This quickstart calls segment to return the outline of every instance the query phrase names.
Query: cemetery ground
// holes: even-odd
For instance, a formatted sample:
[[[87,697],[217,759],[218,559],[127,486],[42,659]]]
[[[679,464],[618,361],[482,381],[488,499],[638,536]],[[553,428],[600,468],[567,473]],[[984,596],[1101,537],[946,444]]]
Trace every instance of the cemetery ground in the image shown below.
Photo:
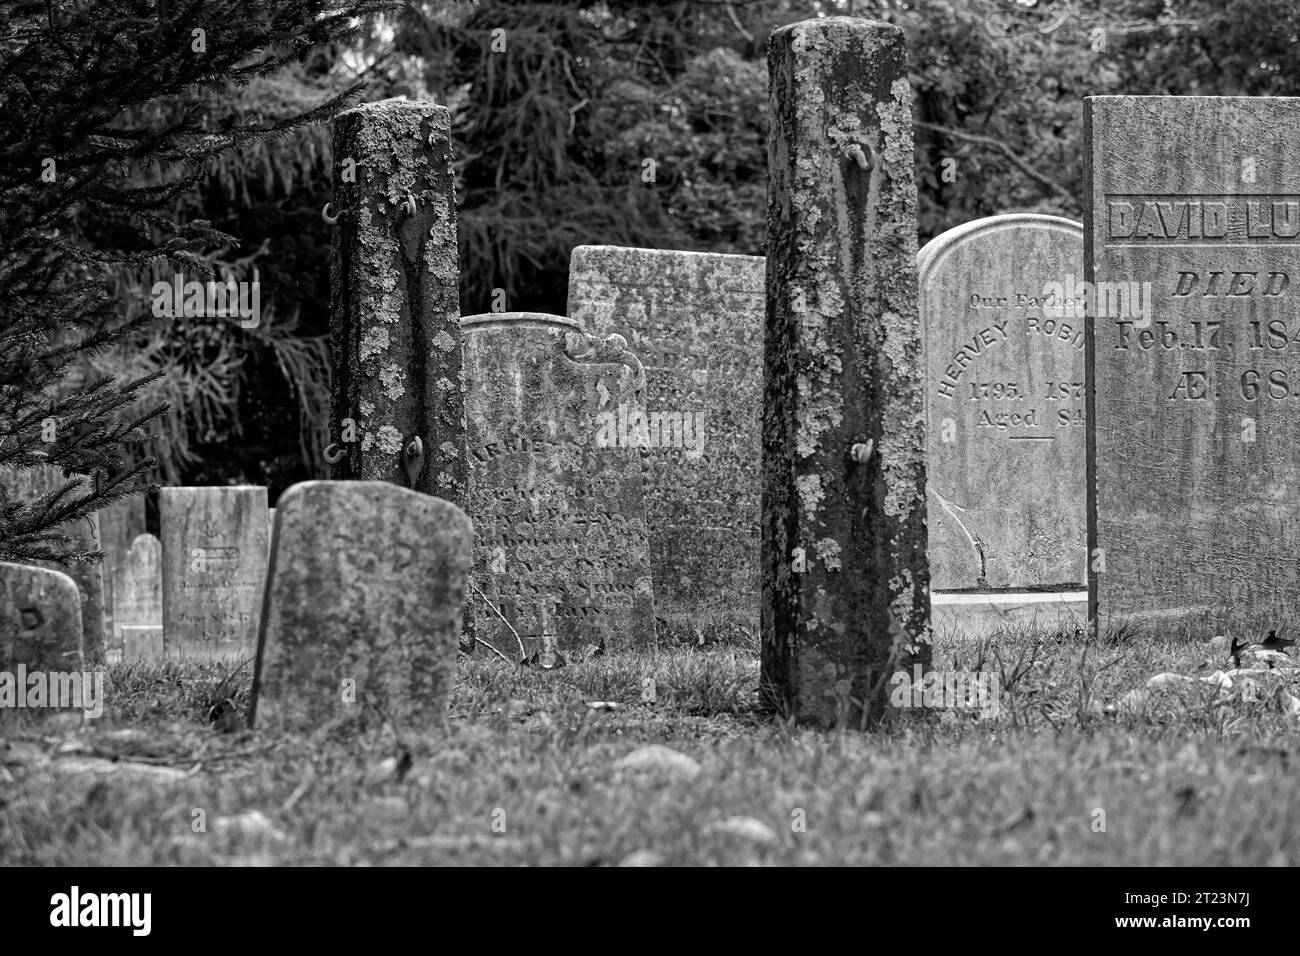
[[[1092,642],[1069,629],[1008,631],[985,641],[939,642],[935,668],[996,673],[1003,698],[996,718],[961,710],[893,711],[876,733],[824,733],[787,726],[757,710],[757,645],[662,648],[657,656],[608,655],[549,671],[515,667],[499,660],[461,657],[449,735],[377,730],[361,737],[269,735],[242,729],[253,667],[152,660],[109,664],[104,716],[84,723],[79,716],[8,712],[0,746],[0,865],[335,864],[826,864],[1249,865],[1294,863],[1300,856],[1300,801],[1296,801],[1296,718],[1286,712],[1298,680],[1283,670],[1260,675],[1254,693],[1194,679],[1230,667],[1224,647],[1127,633]],[[1145,687],[1160,672],[1193,677],[1191,682],[1168,678]],[[646,677],[654,677],[654,701],[643,700]]]

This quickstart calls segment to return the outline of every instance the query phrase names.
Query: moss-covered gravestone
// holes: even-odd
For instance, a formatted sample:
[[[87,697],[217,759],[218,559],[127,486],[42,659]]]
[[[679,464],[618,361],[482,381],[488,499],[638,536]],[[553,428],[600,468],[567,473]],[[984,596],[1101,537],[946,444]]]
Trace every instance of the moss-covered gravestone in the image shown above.
[[[675,628],[691,632],[704,627],[751,630],[758,624],[758,595],[760,427],[765,266],[761,257],[603,246],[579,246],[572,251],[567,311],[593,334],[623,333],[645,368],[647,385],[645,429],[639,429],[646,465],[646,509],[657,614]]]
[[[255,678],[252,718],[257,728],[313,730],[329,725],[376,726],[390,722],[398,732],[439,728],[447,723],[450,695],[454,686],[463,602],[470,561],[472,527],[466,514],[447,501],[380,482],[313,481],[292,486],[279,498]]]
[[[70,672],[83,670],[81,602],[77,586],[69,576],[57,571],[26,565],[0,563],[0,670],[12,674],[21,663],[28,672]]]
[[[929,612],[923,423],[923,374],[916,285],[916,200],[906,51],[901,30],[892,26],[848,17],[805,21],[776,30],[769,40],[770,105],[764,420],[763,424],[762,689],[772,704],[812,724],[867,727],[884,713],[890,676],[929,661]]]
[[[613,650],[654,645],[654,616],[640,449],[624,440],[635,424],[630,415],[644,408],[644,371],[624,339],[614,334],[600,341],[584,334],[576,320],[533,313],[494,313],[464,318],[470,492],[467,506],[475,527],[473,590],[469,598],[474,636],[513,661],[528,657],[547,667],[602,646]]]
[[[918,254],[922,329],[924,339],[929,552],[934,628],[976,637],[992,627],[1035,619],[1050,627],[1068,619],[1081,627],[1085,612],[1084,458],[1085,443],[1083,311],[1072,289],[1082,284],[1083,240],[1081,224],[1053,216],[1014,213],[967,222],[934,238]]]
[[[334,199],[324,213],[334,224],[331,315],[333,386],[330,456],[336,479],[385,480],[462,504],[465,490],[464,415],[458,292],[457,224],[448,110],[428,103],[388,100],[343,111],[334,123]]]
[[[1300,507],[1300,317],[1296,305],[1300,285],[1300,99],[1266,97],[1093,97],[1085,100],[1085,263],[1093,300],[1087,324],[1088,406],[1087,488],[1090,609],[1103,631],[1129,623],[1202,640],[1222,632],[1253,641],[1276,629],[1280,636],[1294,636],[1300,597]]]
[[[162,488],[160,495],[160,521],[162,536],[163,627],[166,654],[173,657],[242,659],[254,656],[267,566],[267,489],[259,486]]]

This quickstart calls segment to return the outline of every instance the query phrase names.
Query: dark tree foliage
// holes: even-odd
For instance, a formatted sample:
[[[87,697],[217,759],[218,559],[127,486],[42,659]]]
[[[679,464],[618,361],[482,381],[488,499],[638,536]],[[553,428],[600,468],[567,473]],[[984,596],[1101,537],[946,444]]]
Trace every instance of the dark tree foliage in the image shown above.
[[[396,29],[395,52],[416,58],[420,71],[389,74],[394,90],[429,91],[453,109],[453,134],[458,140],[463,313],[489,310],[494,289],[506,290],[506,308],[564,312],[568,257],[574,245],[599,243],[756,254],[761,253],[766,161],[765,74],[761,39],[790,3],[653,2],[649,0],[512,2],[487,0],[461,10],[444,3],[408,3]]]
[[[0,490],[0,558],[69,560],[86,556],[66,553],[69,539],[55,529],[137,489],[150,459],[131,461],[124,447],[147,439],[146,427],[163,410],[149,407],[124,415],[147,381],[100,377],[71,393],[60,387],[75,364],[138,333],[142,320],[126,319],[112,291],[113,270],[159,262],[201,268],[201,254],[233,240],[201,219],[181,223],[165,214],[178,197],[195,187],[220,155],[331,117],[356,90],[348,90],[299,115],[269,123],[248,114],[211,122],[202,95],[225,91],[300,61],[322,44],[352,41],[363,17],[391,5],[365,0],[344,4],[310,0],[169,2],[138,0],[44,0],[0,3],[0,466],[50,465],[96,478],[88,492],[67,485],[36,502],[18,503]],[[179,115],[146,123],[141,118],[169,116],[156,105],[182,98],[189,104]]]

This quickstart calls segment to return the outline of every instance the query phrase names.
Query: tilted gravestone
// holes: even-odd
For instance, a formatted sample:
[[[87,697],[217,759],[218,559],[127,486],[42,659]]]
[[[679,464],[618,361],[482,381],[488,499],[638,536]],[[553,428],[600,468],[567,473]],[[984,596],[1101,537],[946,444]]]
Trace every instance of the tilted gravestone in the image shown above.
[[[255,652],[267,563],[267,489],[259,486],[161,488],[160,515],[163,551],[163,629],[167,655],[191,658],[248,658]]]
[[[1094,284],[1088,329],[1088,477],[1090,610],[1103,630],[1131,621],[1202,638],[1226,631],[1247,639],[1294,625],[1300,601],[1300,568],[1293,553],[1300,536],[1300,321],[1296,307],[1300,254],[1300,98],[1174,97],[1093,97],[1085,99],[1086,280]]]
[[[66,574],[48,569],[9,563],[0,563],[0,670],[12,674],[21,663],[28,672],[70,672],[83,670],[83,636],[80,595],[76,583]]]
[[[768,48],[770,113],[764,406],[763,410],[762,689],[769,702],[809,724],[869,727],[885,713],[890,675],[928,666],[930,658],[926,526],[923,373],[916,287],[916,202],[906,48],[899,28],[856,18],[834,17],[797,23],[773,31]]]
[[[152,534],[141,534],[132,542],[122,566],[119,582],[117,586],[116,619],[121,634],[124,659],[150,658],[161,657],[163,652],[162,543]]]
[[[646,506],[656,613],[671,624],[691,625],[707,617],[756,629],[758,619],[759,467],[765,265],[762,257],[583,245],[572,250],[567,312],[598,336],[623,332],[645,368],[647,388]]]
[[[110,648],[121,649],[122,637],[116,611],[119,592],[123,586],[128,551],[136,537],[146,532],[145,495],[140,493],[114,502],[99,510],[99,531],[104,557],[103,563],[104,607],[106,635],[110,635]]]
[[[1037,616],[1050,621],[1064,613],[1086,614],[1084,347],[1084,325],[1063,293],[1070,276],[1082,276],[1083,226],[1066,218],[1014,213],[967,222],[934,238],[918,254],[919,289],[926,374],[927,504],[932,610],[935,626],[978,634],[993,624]]]
[[[84,632],[82,644],[86,666],[91,667],[105,663],[107,654],[104,569],[100,562],[85,561],[67,565],[40,562],[36,565],[65,573],[76,582],[81,600],[81,621]],[[88,477],[80,475],[64,476],[61,469],[53,466],[7,467],[0,468],[0,481],[4,482],[12,495],[26,502],[32,502],[72,482],[76,486],[70,495],[80,497],[90,490]],[[69,550],[95,552],[102,550],[97,513],[95,517],[73,522],[57,530],[71,539]]]
[[[512,660],[537,657],[543,666],[603,644],[611,650],[654,644],[654,615],[642,481],[641,450],[628,442],[635,429],[631,414],[644,408],[644,371],[617,334],[596,342],[571,318],[531,313],[495,313],[463,318],[469,458],[469,512],[475,526],[473,586],[469,600],[472,634]]]
[[[428,103],[387,100],[346,109],[335,120],[333,150],[335,194],[325,216],[336,217],[332,253],[331,343],[333,379],[331,431],[335,478],[389,481],[462,504],[466,479],[462,362],[459,326],[457,224],[448,109]]]
[[[454,682],[464,596],[471,557],[472,525],[463,511],[446,501],[380,481],[340,482],[312,481],[291,486],[280,498],[258,652],[251,717],[259,728],[315,729],[327,724],[390,721],[400,731],[445,725]]]

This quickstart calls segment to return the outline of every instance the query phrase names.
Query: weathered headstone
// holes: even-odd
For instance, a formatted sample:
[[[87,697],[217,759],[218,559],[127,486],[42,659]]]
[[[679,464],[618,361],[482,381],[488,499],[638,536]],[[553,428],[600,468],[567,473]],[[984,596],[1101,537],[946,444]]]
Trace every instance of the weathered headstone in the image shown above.
[[[459,326],[457,228],[449,112],[443,106],[387,99],[344,111],[336,118],[333,145],[335,198],[326,216],[336,216],[332,263],[331,346],[334,375],[331,427],[335,479],[386,480],[463,504],[466,479],[462,361]]]
[[[140,534],[132,543],[125,559],[117,589],[116,620],[121,633],[124,659],[161,656],[163,652],[162,546],[157,538],[149,534]]]
[[[707,617],[756,629],[758,621],[759,467],[765,265],[762,257],[581,245],[572,251],[567,312],[594,334],[624,333],[646,371],[649,450],[646,456],[646,506],[656,614],[671,624],[691,624]]]
[[[1074,307],[1057,288],[1082,272],[1083,240],[1081,224],[1053,216],[1012,213],[965,223],[934,238],[918,254],[919,288],[926,372],[927,504],[933,626],[976,635],[999,623],[1020,622],[1041,612],[1049,623],[1063,610],[1086,614],[1084,350],[1083,321],[1063,312]]]
[[[162,488],[160,498],[160,517],[162,534],[163,626],[167,655],[191,658],[245,658],[254,655],[267,565],[267,488],[256,486]]]
[[[89,668],[106,662],[104,574],[102,563],[86,561],[64,566],[53,563],[36,565],[65,573],[76,582],[81,600],[81,621],[84,631],[83,640],[84,662]],[[56,491],[70,481],[77,486],[71,494],[81,496],[89,490],[89,477],[78,475],[65,477],[61,469],[53,466],[7,467],[0,468],[0,481],[5,482],[11,494],[22,500],[29,502]],[[94,552],[101,550],[98,516],[71,523],[59,530],[73,540],[69,547],[75,551]]]
[[[764,416],[763,420],[762,689],[771,703],[809,723],[858,727],[872,724],[885,712],[889,675],[929,665],[929,574],[926,557],[923,367],[917,307],[915,194],[909,89],[904,36],[897,27],[860,19],[836,17],[804,21],[773,31],[768,46],[770,113]]]
[[[116,612],[118,596],[123,586],[127,555],[135,538],[146,532],[145,495],[141,493],[117,501],[99,510],[99,530],[103,552],[104,616],[110,649],[122,647],[122,638]]]
[[[618,334],[599,341],[586,335],[574,319],[531,313],[494,313],[463,318],[466,378],[470,492],[468,509],[475,526],[473,589],[469,599],[473,635],[513,660],[537,657],[545,667],[559,655],[579,654],[592,645],[617,649],[654,646],[654,613],[643,495],[641,450],[628,437],[636,434],[634,414],[644,409],[644,371]]]
[[[380,482],[312,482],[294,485],[281,495],[259,644],[252,714],[258,728],[279,727],[314,730],[337,721],[391,721],[399,732],[446,724],[455,671],[473,530],[465,513],[447,501]]]
[[[83,670],[83,634],[80,596],[76,583],[62,572],[26,565],[0,563],[0,671],[12,673],[20,663],[29,671],[66,672]]]
[[[1086,281],[1093,283],[1088,332],[1088,494],[1090,612],[1104,630],[1130,621],[1198,637],[1227,632],[1249,639],[1295,624],[1300,598],[1300,569],[1294,554],[1300,531],[1300,384],[1300,319],[1295,305],[1300,267],[1300,98],[1174,97],[1092,97],[1085,100]]]

